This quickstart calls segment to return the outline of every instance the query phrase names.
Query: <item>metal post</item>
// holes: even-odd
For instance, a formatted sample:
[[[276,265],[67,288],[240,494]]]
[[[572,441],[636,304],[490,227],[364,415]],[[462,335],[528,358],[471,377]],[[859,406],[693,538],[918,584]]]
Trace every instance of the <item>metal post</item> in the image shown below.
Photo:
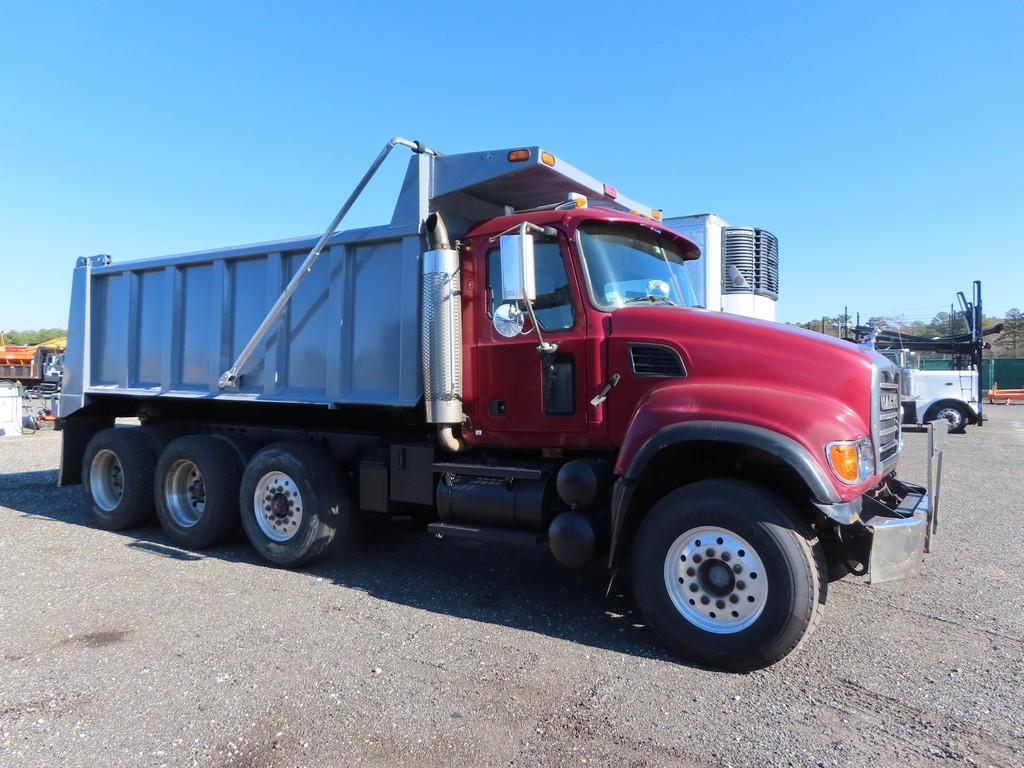
[[[300,283],[311,270],[330,238],[371,179],[394,147],[400,145],[408,147],[418,154],[438,155],[436,151],[425,146],[419,141],[412,141],[399,137],[393,137],[388,142],[363,176],[321,237],[313,247],[297,271],[241,351],[231,367],[220,375],[217,385],[222,389],[237,385],[241,371],[270,327],[279,317]]]
[[[977,409],[978,415],[977,426],[981,427],[984,423],[983,414],[983,372],[982,368],[983,356],[983,336],[982,325],[983,319],[981,289],[981,280],[975,280],[973,284],[974,290],[974,308],[975,316],[972,333],[972,357],[976,357],[975,364],[977,372]]]

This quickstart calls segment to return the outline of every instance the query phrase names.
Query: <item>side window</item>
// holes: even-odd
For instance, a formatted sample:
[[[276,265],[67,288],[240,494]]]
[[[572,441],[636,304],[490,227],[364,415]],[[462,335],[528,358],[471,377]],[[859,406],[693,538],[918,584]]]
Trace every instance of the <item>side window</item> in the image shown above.
[[[561,248],[557,242],[536,241],[534,250],[537,298],[534,304],[534,310],[542,331],[557,331],[571,329],[575,323],[575,310]],[[488,314],[493,316],[494,311],[500,304],[501,266],[499,249],[495,248],[486,254],[487,266]]]

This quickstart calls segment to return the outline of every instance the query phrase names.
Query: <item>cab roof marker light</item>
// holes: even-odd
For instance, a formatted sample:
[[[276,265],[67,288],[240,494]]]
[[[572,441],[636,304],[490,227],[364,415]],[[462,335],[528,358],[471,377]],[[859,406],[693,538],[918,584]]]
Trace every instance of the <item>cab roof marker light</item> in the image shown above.
[[[653,209],[651,215],[654,220],[661,221],[663,213],[662,209]]]
[[[583,208],[588,207],[588,201],[585,196],[577,193],[568,193],[567,197],[565,201],[555,206],[555,210],[570,210],[576,208]]]
[[[530,150],[526,149],[510,150],[507,157],[509,162],[522,162],[530,159]]]
[[[541,155],[541,161],[545,164],[554,168],[555,164],[555,160],[554,156],[550,153],[542,150]]]

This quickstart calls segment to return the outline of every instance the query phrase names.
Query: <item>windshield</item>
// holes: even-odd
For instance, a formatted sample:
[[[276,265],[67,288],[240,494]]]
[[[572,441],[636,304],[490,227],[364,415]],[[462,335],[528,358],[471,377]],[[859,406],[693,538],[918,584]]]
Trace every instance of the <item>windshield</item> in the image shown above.
[[[650,230],[641,227],[603,222],[587,222],[579,228],[579,241],[593,301],[599,309],[608,310],[630,305],[698,306],[698,301],[680,249],[671,241]]]

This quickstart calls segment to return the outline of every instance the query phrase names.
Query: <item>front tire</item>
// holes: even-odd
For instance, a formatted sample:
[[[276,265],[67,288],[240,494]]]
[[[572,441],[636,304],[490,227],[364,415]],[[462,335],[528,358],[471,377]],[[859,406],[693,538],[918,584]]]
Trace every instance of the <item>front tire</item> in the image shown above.
[[[747,671],[771,665],[797,649],[815,628],[828,586],[823,549],[808,528],[793,517],[785,501],[773,493],[749,482],[719,479],[698,482],[673,491],[656,503],[642,521],[632,547],[631,570],[636,600],[648,623],[669,648],[685,657],[710,666],[736,671]]]
[[[297,567],[310,563],[323,555],[336,536],[348,542],[354,533],[355,513],[350,494],[339,467],[330,455],[312,443],[287,442],[268,445],[253,456],[244,473],[239,494],[243,528],[249,540],[262,557],[277,566]]]

